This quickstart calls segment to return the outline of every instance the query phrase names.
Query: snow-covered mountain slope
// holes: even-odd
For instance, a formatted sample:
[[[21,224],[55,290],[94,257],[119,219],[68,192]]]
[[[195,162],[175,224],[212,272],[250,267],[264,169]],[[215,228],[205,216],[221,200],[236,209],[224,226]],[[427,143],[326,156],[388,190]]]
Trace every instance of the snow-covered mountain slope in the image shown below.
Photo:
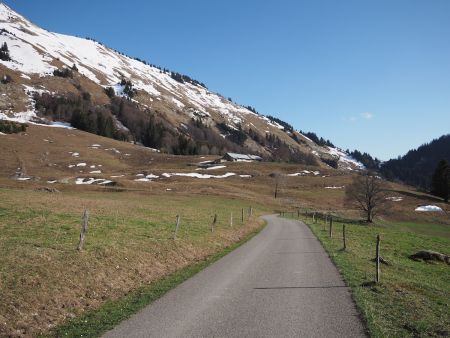
[[[3,65],[26,74],[37,74],[41,77],[51,75],[60,62],[67,67],[76,65],[80,73],[101,86],[113,86],[118,84],[123,78],[132,79],[134,87],[146,92],[155,98],[171,94],[171,100],[177,107],[182,108],[186,106],[185,101],[190,107],[204,111],[216,110],[235,123],[242,122],[246,115],[255,115],[254,113],[211,92],[201,86],[188,83],[180,83],[158,69],[118,53],[95,41],[49,32],[36,26],[3,4],[0,4],[0,29],[2,33],[2,41],[8,44],[12,61],[8,62],[0,61]]]
[[[364,165],[360,162],[355,159],[344,151],[338,148],[329,147],[325,147],[328,148],[328,153],[334,157],[339,158],[338,163],[338,167],[342,169],[353,170],[364,170],[366,169]]]
[[[277,152],[285,154],[286,150],[299,156],[316,154],[318,158],[332,158],[348,164],[341,167],[361,168],[360,164],[348,159],[347,155],[341,151],[319,146],[297,131],[289,130],[275,121],[231,101],[216,93],[210,91],[200,83],[185,76],[167,71],[121,54],[96,41],[45,31],[5,5],[0,3],[0,45],[7,44],[11,60],[0,61],[0,76],[8,76],[13,81],[0,85],[0,119],[37,122],[52,124],[51,118],[42,119],[35,109],[34,93],[46,93],[57,96],[73,93],[79,95],[84,92],[88,92],[94,103],[101,106],[107,105],[111,100],[105,93],[106,88],[113,87],[115,95],[126,96],[123,81],[130,81],[134,92],[132,100],[144,110],[153,112],[175,131],[195,140],[197,136],[192,134],[187,126],[194,120],[200,120],[202,125],[212,130],[223,138],[229,138],[231,143],[237,141],[229,135],[243,133],[247,135],[239,146],[245,151],[271,157]],[[76,74],[73,79],[65,79],[54,75],[55,70],[72,69],[76,69]],[[116,121],[116,128],[128,131],[127,126],[114,117]],[[285,149],[280,152],[280,143]]]

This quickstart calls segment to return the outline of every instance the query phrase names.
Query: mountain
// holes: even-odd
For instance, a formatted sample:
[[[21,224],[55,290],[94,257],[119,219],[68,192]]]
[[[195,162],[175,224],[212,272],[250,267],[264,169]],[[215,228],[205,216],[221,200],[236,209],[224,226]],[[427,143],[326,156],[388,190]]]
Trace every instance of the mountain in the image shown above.
[[[411,150],[404,156],[384,162],[381,166],[381,173],[387,178],[393,180],[397,180],[417,187],[422,189],[429,190],[431,183],[431,178],[436,167],[439,161],[443,159],[450,161],[450,133],[428,143],[422,145],[416,149]]]
[[[185,75],[152,65],[140,59],[131,58],[96,41],[49,32],[37,26],[5,5],[0,3],[0,73],[2,80],[0,86],[0,119],[24,123],[58,126],[68,126],[111,138],[138,143],[170,153],[179,154],[222,154],[229,151],[257,154],[269,160],[288,161],[347,169],[360,169],[365,167],[345,152],[332,146],[331,142],[319,144],[276,117],[260,115],[253,107],[245,107],[209,90],[203,83]]]

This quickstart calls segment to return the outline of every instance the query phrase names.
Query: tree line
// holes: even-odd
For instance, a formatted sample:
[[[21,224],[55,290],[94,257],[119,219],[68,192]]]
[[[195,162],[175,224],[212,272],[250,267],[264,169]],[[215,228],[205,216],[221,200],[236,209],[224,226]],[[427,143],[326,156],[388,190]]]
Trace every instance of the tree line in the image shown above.
[[[398,181],[415,186],[421,189],[428,191],[431,189],[431,178],[437,163],[442,160],[450,161],[450,133],[428,143],[422,145],[416,149],[411,150],[405,155],[388,161],[382,164],[379,171],[389,180]]]

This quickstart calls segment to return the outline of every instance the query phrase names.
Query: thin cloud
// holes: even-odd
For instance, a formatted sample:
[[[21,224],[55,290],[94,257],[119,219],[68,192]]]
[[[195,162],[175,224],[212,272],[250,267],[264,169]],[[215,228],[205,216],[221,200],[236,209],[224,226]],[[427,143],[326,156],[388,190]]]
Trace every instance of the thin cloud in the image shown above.
[[[363,112],[365,113],[361,113],[360,116],[365,119],[372,119],[374,116],[375,115],[369,112]]]

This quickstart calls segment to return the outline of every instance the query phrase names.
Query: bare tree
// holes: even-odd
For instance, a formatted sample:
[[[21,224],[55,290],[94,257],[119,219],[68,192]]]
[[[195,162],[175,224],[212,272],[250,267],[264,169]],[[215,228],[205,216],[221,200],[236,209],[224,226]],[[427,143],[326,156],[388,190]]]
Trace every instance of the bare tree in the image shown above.
[[[367,222],[371,223],[376,215],[380,212],[383,207],[387,202],[385,193],[386,189],[386,184],[380,177],[370,172],[366,172],[355,177],[350,185],[347,186],[346,191],[346,204],[354,207],[361,211],[361,212],[366,218]]]

